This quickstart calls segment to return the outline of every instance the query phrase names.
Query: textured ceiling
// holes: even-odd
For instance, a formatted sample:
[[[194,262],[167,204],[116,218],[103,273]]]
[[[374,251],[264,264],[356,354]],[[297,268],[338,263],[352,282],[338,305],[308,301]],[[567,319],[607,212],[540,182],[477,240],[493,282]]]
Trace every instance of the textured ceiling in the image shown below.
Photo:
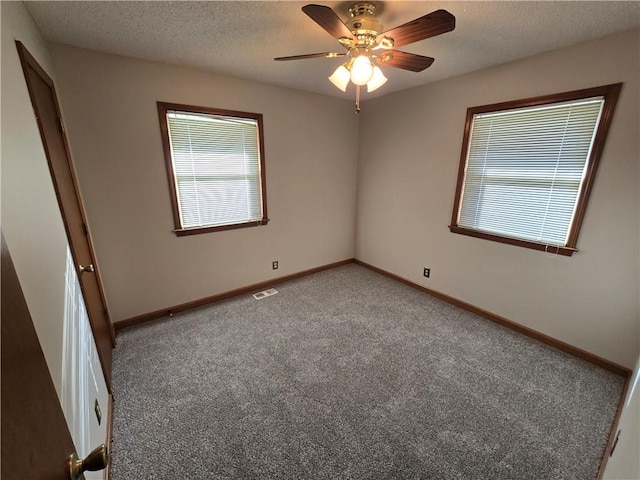
[[[205,70],[297,89],[348,98],[353,96],[353,85],[343,94],[326,79],[340,63],[340,59],[317,59],[282,62],[274,62],[272,57],[331,51],[344,51],[334,39],[301,11],[301,7],[310,2],[284,1],[191,1],[183,2],[161,1],[121,2],[117,1],[43,2],[25,3],[45,38],[51,41],[121,55],[194,67]],[[379,17],[387,30],[441,8],[450,11],[457,19],[456,30],[406,46],[402,50],[436,58],[434,65],[419,74],[387,67],[384,71],[389,80],[382,88],[363,99],[405,89],[640,26],[640,1],[580,1],[388,1],[377,2]],[[320,2],[331,7],[346,21],[349,2]]]

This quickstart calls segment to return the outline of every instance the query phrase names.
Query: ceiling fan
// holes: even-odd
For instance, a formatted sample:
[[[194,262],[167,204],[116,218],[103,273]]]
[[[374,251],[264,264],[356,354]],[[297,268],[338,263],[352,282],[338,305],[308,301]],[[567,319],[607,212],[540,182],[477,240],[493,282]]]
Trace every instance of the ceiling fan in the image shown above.
[[[392,29],[385,31],[381,22],[375,17],[376,7],[373,3],[354,3],[348,11],[351,18],[345,24],[330,7],[314,4],[303,6],[302,11],[335,38],[347,51],[343,53],[330,52],[307,54],[275,58],[276,61],[298,60],[302,59],[348,57],[347,61],[338,67],[328,80],[345,92],[349,81],[356,85],[356,113],[360,113],[360,87],[366,85],[369,93],[384,85],[387,80],[379,66],[386,66],[398,68],[415,72],[419,72],[429,67],[434,62],[433,58],[393,49],[451,31],[455,28],[455,17],[446,10],[438,10]]]

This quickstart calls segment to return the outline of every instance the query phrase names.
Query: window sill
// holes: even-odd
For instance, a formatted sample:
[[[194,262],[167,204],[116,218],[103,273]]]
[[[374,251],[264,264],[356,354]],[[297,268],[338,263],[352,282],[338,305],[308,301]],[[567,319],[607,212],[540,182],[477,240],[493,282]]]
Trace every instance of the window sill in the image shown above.
[[[541,251],[556,255],[571,256],[578,251],[576,248],[565,246],[550,245],[536,242],[497,235],[461,227],[454,225],[449,225],[450,232],[497,242]]]
[[[242,223],[221,225],[200,227],[184,228],[174,229],[173,231],[178,237],[198,234],[202,234],[221,231],[260,226],[268,224],[269,219],[261,219],[263,220]]]

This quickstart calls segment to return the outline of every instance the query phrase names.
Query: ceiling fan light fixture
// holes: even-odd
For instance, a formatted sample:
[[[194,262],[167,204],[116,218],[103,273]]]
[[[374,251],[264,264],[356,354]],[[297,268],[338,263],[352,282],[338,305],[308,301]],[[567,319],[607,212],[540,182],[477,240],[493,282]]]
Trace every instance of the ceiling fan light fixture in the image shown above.
[[[338,88],[344,92],[345,92],[350,79],[350,73],[348,69],[344,65],[340,65],[328,79]]]
[[[434,62],[433,58],[393,49],[439,35],[454,30],[456,21],[455,17],[446,10],[440,9],[392,29],[385,29],[381,21],[376,16],[376,10],[381,2],[364,0],[359,0],[348,9],[351,19],[345,23],[333,9],[327,6],[315,4],[309,4],[302,7],[302,11],[339,42],[347,51],[342,53],[330,52],[316,53],[273,58],[277,61],[323,58],[349,57],[348,61],[337,68],[328,79],[344,93],[350,81],[356,85],[356,113],[360,112],[360,100],[361,86],[367,85],[368,92],[373,92],[386,83],[387,79],[377,65],[382,65],[420,73]],[[377,50],[386,50],[377,55]]]
[[[368,55],[364,54],[355,58],[351,67],[350,80],[356,85],[366,85],[370,81],[374,74],[374,69],[370,59]]]
[[[367,84],[367,92],[370,93],[376,90],[386,83],[388,79],[384,75],[381,70],[378,66],[373,66],[373,75],[371,79]]]

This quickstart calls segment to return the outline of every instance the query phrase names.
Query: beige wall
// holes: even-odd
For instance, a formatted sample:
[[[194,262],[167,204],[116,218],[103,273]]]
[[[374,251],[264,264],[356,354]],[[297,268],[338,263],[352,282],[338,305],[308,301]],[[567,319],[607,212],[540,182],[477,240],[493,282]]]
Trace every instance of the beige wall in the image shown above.
[[[57,392],[61,393],[65,274],[67,245],[66,235],[34,114],[14,41],[19,39],[48,73],[52,71],[48,47],[22,3],[2,1],[1,6],[1,44],[2,54],[1,77],[1,216],[2,228]]]
[[[639,155],[639,30],[635,30],[368,101],[364,104],[360,124],[356,257],[402,277],[477,306],[631,368],[635,365],[639,349]],[[624,83],[578,242],[579,253],[569,258],[449,233],[465,116],[468,107],[619,82]],[[422,276],[423,266],[432,268],[430,280]]]
[[[50,46],[68,135],[113,321],[122,320],[299,271],[354,257],[357,156],[357,123],[350,101],[320,96],[174,66],[93,52],[61,45]],[[170,102],[262,113],[264,122],[268,212],[271,222],[266,226],[176,238],[172,231],[173,220],[155,101]],[[280,270],[271,271],[271,260],[279,260]]]
[[[638,30],[621,34],[365,102],[358,133],[350,102],[278,88],[174,66],[125,58],[59,45],[51,45],[58,90],[112,315],[116,321],[354,256],[354,184],[358,189],[357,236],[355,254],[358,258],[413,281],[465,301],[631,368],[637,358],[639,329],[638,180]],[[567,258],[452,234],[448,232],[466,107],[616,82],[625,82],[586,216],[576,255]],[[258,112],[265,115],[268,208],[271,220],[269,226],[178,238],[171,232],[172,220],[155,104],[158,100]],[[432,279],[422,278],[422,266],[432,267]],[[277,273],[270,269],[271,260],[281,261]],[[356,176],[354,160],[359,154],[359,169]],[[598,68],[594,68],[592,58],[599,58]]]

